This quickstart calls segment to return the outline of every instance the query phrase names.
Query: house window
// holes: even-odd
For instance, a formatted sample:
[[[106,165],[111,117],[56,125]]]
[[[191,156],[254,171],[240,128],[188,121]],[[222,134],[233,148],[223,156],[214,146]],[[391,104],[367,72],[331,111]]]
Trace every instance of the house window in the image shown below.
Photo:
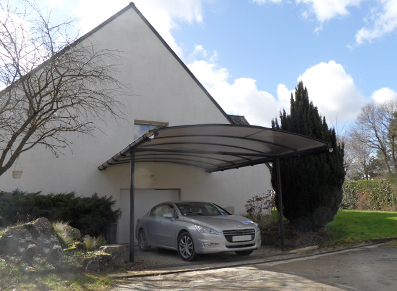
[[[134,139],[136,139],[143,135],[143,134],[149,130],[156,129],[168,126],[168,123],[160,122],[139,121],[136,120],[134,124]]]

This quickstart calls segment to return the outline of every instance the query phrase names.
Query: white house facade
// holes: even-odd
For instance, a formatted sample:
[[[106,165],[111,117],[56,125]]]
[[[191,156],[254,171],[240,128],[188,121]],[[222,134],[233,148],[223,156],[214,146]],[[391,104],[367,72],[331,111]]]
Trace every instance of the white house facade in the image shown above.
[[[130,169],[128,164],[115,165],[103,171],[98,170],[98,166],[129,144],[142,132],[152,127],[203,124],[228,124],[233,123],[232,119],[226,114],[136,8],[132,3],[83,37],[82,43],[87,40],[102,48],[120,51],[122,60],[117,77],[120,82],[127,85],[129,95],[123,97],[123,108],[124,118],[119,120],[110,119],[97,125],[101,128],[91,135],[71,135],[72,144],[71,149],[65,149],[62,156],[56,157],[47,149],[41,146],[37,146],[21,155],[19,161],[23,172],[21,178],[13,179],[11,169],[0,177],[0,191],[11,191],[18,188],[23,191],[32,192],[40,191],[44,194],[55,193],[75,192],[77,196],[91,196],[94,192],[101,196],[112,196],[116,201],[115,208],[121,208],[123,213],[118,225],[118,243],[128,243]],[[264,165],[260,165],[221,172],[207,173],[203,169],[186,165],[166,163],[136,163],[134,180],[136,189],[135,220],[157,203],[168,200],[197,200],[214,202],[231,210],[237,214],[244,213],[246,200],[271,189],[269,169]]]

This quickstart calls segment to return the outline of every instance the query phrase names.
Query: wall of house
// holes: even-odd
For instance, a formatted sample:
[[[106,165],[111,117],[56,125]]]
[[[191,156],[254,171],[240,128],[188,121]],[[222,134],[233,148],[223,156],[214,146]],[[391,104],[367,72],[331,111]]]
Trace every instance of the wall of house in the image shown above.
[[[129,188],[129,164],[109,167],[106,171],[99,171],[97,167],[107,160],[134,140],[134,120],[168,122],[169,126],[214,123],[229,123],[227,119],[146,24],[142,20],[133,9],[129,9],[88,38],[99,48],[106,48],[119,51],[122,57],[122,63],[117,74],[118,79],[128,87],[128,94],[120,97],[124,104],[124,118],[117,120],[95,121],[101,130],[97,130],[91,135],[70,134],[71,149],[64,149],[62,156],[56,157],[45,147],[39,146],[21,155],[20,162],[23,172],[21,179],[13,179],[11,170],[0,177],[0,190],[9,191],[19,188],[24,191],[41,191],[45,194],[75,191],[77,195],[87,196],[96,192],[100,195],[112,196],[118,200],[120,189]],[[234,206],[236,213],[243,213],[245,201],[255,195],[266,192],[270,187],[270,178],[268,169],[263,165],[209,174],[198,168],[180,165],[155,163],[157,164],[136,164],[136,187],[143,188],[180,189],[182,200],[210,200],[224,206]]]

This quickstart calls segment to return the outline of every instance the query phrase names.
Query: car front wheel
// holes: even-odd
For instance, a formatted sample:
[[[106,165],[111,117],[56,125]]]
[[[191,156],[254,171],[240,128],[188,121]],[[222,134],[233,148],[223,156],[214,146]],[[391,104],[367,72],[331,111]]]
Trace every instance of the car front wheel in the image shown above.
[[[245,256],[249,255],[254,251],[252,250],[249,250],[245,251],[237,251],[236,254],[240,256]]]
[[[197,255],[194,248],[194,244],[192,239],[189,233],[185,232],[181,234],[180,234],[178,238],[178,253],[181,259],[185,261],[192,261],[196,259]]]
[[[147,241],[146,235],[144,230],[140,230],[138,236],[138,244],[140,251],[145,252],[149,250],[150,248],[150,246],[148,246]]]

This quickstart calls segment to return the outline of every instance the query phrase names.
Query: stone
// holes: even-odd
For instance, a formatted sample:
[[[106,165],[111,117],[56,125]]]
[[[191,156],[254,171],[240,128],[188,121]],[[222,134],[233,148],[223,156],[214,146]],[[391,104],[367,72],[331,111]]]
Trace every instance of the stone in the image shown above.
[[[25,251],[23,253],[21,259],[21,261],[27,263],[27,265],[32,266],[34,259],[34,258],[36,251],[36,245],[34,244],[29,244],[29,245]]]
[[[9,228],[7,232],[0,238],[0,252],[10,254],[14,254],[21,255],[27,249],[30,244],[34,244],[34,240],[30,232],[24,228],[20,226],[16,227]]]
[[[47,218],[40,218],[32,222],[9,228],[0,238],[0,252],[12,255],[21,256],[21,261],[25,262],[29,265],[32,265],[35,256],[41,255],[46,257],[48,262],[56,267],[63,263],[64,257],[63,251],[61,245],[52,225]]]
[[[49,263],[56,267],[62,264],[64,259],[64,255],[61,246],[56,246],[55,244],[48,254],[46,259],[48,263]]]
[[[62,250],[58,237],[54,234],[40,234],[40,236],[36,238],[36,243],[37,247],[36,251],[38,255],[47,256],[52,249],[56,246],[56,247],[60,247]]]
[[[105,253],[111,254],[113,257],[115,266],[121,266],[129,262],[129,253],[126,245],[108,245],[100,247],[100,250]]]
[[[67,225],[65,231],[66,229],[67,233],[71,235],[74,240],[80,240],[81,238],[81,233],[79,229],[71,227],[72,226]]]
[[[37,239],[40,235],[44,234],[48,234],[55,235],[55,231],[52,225],[47,218],[43,217],[41,217],[32,222],[28,223],[26,223],[22,226],[30,231],[34,239]]]
[[[99,253],[90,258],[86,258],[83,263],[83,268],[85,271],[98,272],[103,272],[110,271],[114,269],[114,259],[112,255],[105,253]]]

